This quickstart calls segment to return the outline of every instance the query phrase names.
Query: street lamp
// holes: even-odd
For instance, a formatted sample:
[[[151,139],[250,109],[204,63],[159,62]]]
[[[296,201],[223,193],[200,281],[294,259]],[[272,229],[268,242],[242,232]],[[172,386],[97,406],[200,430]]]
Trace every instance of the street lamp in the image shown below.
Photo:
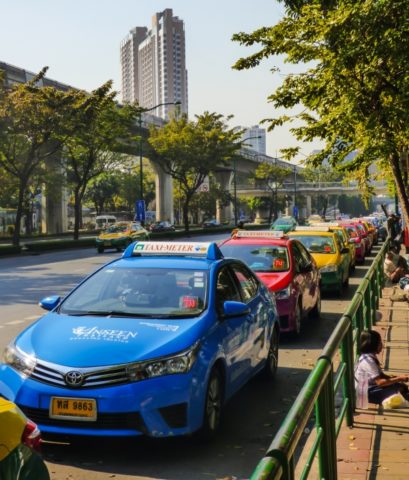
[[[233,177],[234,197],[234,224],[236,227],[238,222],[237,213],[237,182],[236,173],[237,175],[236,168],[236,155],[234,155],[233,158],[233,173],[234,173]],[[257,136],[250,136],[244,139],[239,143],[243,144],[247,141],[251,139],[259,139],[263,136],[259,135]]]
[[[142,127],[142,114],[147,112],[152,111],[162,106],[169,105],[179,105],[181,104],[180,100],[175,102],[166,102],[158,104],[150,108],[146,108],[142,107],[139,108],[139,131],[140,135],[139,152],[140,182],[140,201],[142,202],[144,201],[143,180],[143,150]]]

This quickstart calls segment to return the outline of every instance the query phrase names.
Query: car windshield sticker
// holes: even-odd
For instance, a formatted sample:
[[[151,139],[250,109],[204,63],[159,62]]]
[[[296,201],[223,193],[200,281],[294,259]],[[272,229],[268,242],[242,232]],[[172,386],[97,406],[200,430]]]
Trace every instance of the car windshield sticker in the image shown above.
[[[138,254],[157,255],[195,255],[202,256],[207,255],[210,243],[189,242],[138,242],[135,246],[133,252]]]
[[[170,331],[175,332],[179,329],[179,325],[173,325],[156,323],[150,322],[140,322],[140,325],[146,326],[152,328],[154,328],[159,331]]]
[[[72,329],[74,336],[69,339],[72,340],[94,340],[101,341],[118,342],[127,343],[130,339],[134,339],[139,334],[134,331],[121,330],[109,329],[101,329],[96,326],[92,327],[79,326]]]
[[[180,306],[185,309],[196,309],[198,306],[199,302],[199,298],[195,296],[182,296],[180,300]]]
[[[274,259],[273,266],[274,269],[280,269],[284,268],[285,263],[283,259],[279,258],[275,258],[277,259]]]

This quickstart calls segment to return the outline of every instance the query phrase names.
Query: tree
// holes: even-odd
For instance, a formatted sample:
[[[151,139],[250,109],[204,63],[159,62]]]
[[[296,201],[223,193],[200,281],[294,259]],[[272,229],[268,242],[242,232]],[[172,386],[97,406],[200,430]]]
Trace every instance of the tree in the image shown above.
[[[106,210],[107,205],[111,204],[111,208],[115,197],[120,193],[119,183],[119,179],[117,174],[108,173],[104,173],[92,180],[88,187],[84,198],[91,201],[95,208],[97,216]]]
[[[253,177],[258,184],[261,180],[264,187],[267,187],[271,195],[269,198],[268,206],[269,208],[268,223],[271,223],[272,216],[274,207],[274,219],[276,219],[278,215],[278,194],[277,189],[281,187],[284,181],[292,172],[291,168],[283,167],[279,165],[266,162],[261,162],[254,172]]]
[[[149,142],[153,150],[151,158],[160,165],[163,170],[177,180],[183,193],[183,220],[186,232],[189,232],[189,205],[197,190],[208,175],[218,167],[226,165],[242,145],[238,142],[242,132],[236,129],[229,129],[226,123],[230,118],[225,119],[221,114],[205,112],[201,115],[197,115],[195,121],[189,121],[186,115],[172,119],[163,127],[151,127]]]
[[[24,84],[16,84],[9,88],[5,87],[0,77],[0,167],[15,179],[17,201],[16,206],[17,210],[13,238],[13,244],[19,246],[21,222],[26,205],[29,185],[32,178],[47,159],[52,157],[61,147],[65,113],[72,99],[71,95],[51,87],[39,87],[39,82],[45,75],[47,68],[45,68],[29,82]]]
[[[72,187],[74,195],[74,239],[78,239],[81,219],[82,203],[89,182],[103,173],[119,166],[124,161],[124,157],[117,152],[121,150],[130,143],[132,139],[131,128],[137,114],[135,107],[128,105],[119,107],[115,101],[116,92],[111,91],[113,82],[109,81],[89,94],[83,91],[76,92],[76,104],[71,117],[71,135],[64,143],[67,171],[67,182]]]
[[[276,55],[283,55],[287,63],[293,64],[306,63],[306,71],[287,75],[283,83],[269,98],[275,108],[298,109],[295,115],[268,119],[270,129],[288,122],[297,121],[301,123],[291,129],[297,139],[308,141],[317,138],[325,141],[325,148],[311,159],[314,165],[319,165],[326,157],[332,165],[338,165],[341,170],[352,171],[366,197],[370,194],[369,175],[369,165],[376,163],[379,171],[393,176],[405,219],[409,225],[409,192],[407,158],[409,135],[409,76],[406,71],[409,61],[409,10],[407,0],[286,0],[286,15],[275,26],[262,28],[250,34],[242,33],[234,35],[233,39],[247,46],[260,45],[261,49],[252,55],[237,62],[234,68],[243,69],[255,67],[265,58]],[[352,152],[357,154],[352,158],[346,156]]]

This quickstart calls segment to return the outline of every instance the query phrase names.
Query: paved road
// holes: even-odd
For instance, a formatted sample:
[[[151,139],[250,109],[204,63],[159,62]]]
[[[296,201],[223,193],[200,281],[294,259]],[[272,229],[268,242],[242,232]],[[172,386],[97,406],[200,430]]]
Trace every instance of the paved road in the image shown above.
[[[191,438],[160,440],[147,439],[129,440],[107,439],[102,440],[86,439],[63,445],[47,444],[43,450],[53,480],[69,480],[134,479],[199,480],[245,478],[249,476],[271,440],[309,373],[318,355],[357,287],[371,260],[367,259],[365,266],[358,266],[342,299],[328,297],[323,299],[323,314],[320,320],[307,324],[301,340],[282,338],[278,374],[274,383],[269,385],[260,379],[255,379],[232,399],[225,411],[223,428],[219,436],[212,444],[202,444]],[[0,259],[0,351],[20,331],[43,313],[37,304],[39,299],[51,293],[64,294],[87,274],[106,262],[117,257],[117,253],[96,254],[92,248],[78,251],[57,252],[31,256],[24,256]],[[218,240],[224,236],[202,236],[200,240]]]

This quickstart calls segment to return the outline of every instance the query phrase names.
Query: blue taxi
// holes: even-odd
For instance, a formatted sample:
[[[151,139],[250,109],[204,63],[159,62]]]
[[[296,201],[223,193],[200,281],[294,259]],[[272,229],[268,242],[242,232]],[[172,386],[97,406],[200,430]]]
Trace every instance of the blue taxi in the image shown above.
[[[135,242],[127,248],[122,257],[107,264],[88,277],[63,299],[53,296],[43,299],[40,305],[50,312],[22,332],[6,349],[0,371],[0,394],[14,402],[46,433],[71,435],[120,436],[147,435],[157,437],[189,434],[199,431],[211,437],[220,425],[222,407],[234,393],[260,371],[270,378],[276,374],[278,360],[279,325],[274,297],[242,261],[225,258],[215,243],[177,242]]]

